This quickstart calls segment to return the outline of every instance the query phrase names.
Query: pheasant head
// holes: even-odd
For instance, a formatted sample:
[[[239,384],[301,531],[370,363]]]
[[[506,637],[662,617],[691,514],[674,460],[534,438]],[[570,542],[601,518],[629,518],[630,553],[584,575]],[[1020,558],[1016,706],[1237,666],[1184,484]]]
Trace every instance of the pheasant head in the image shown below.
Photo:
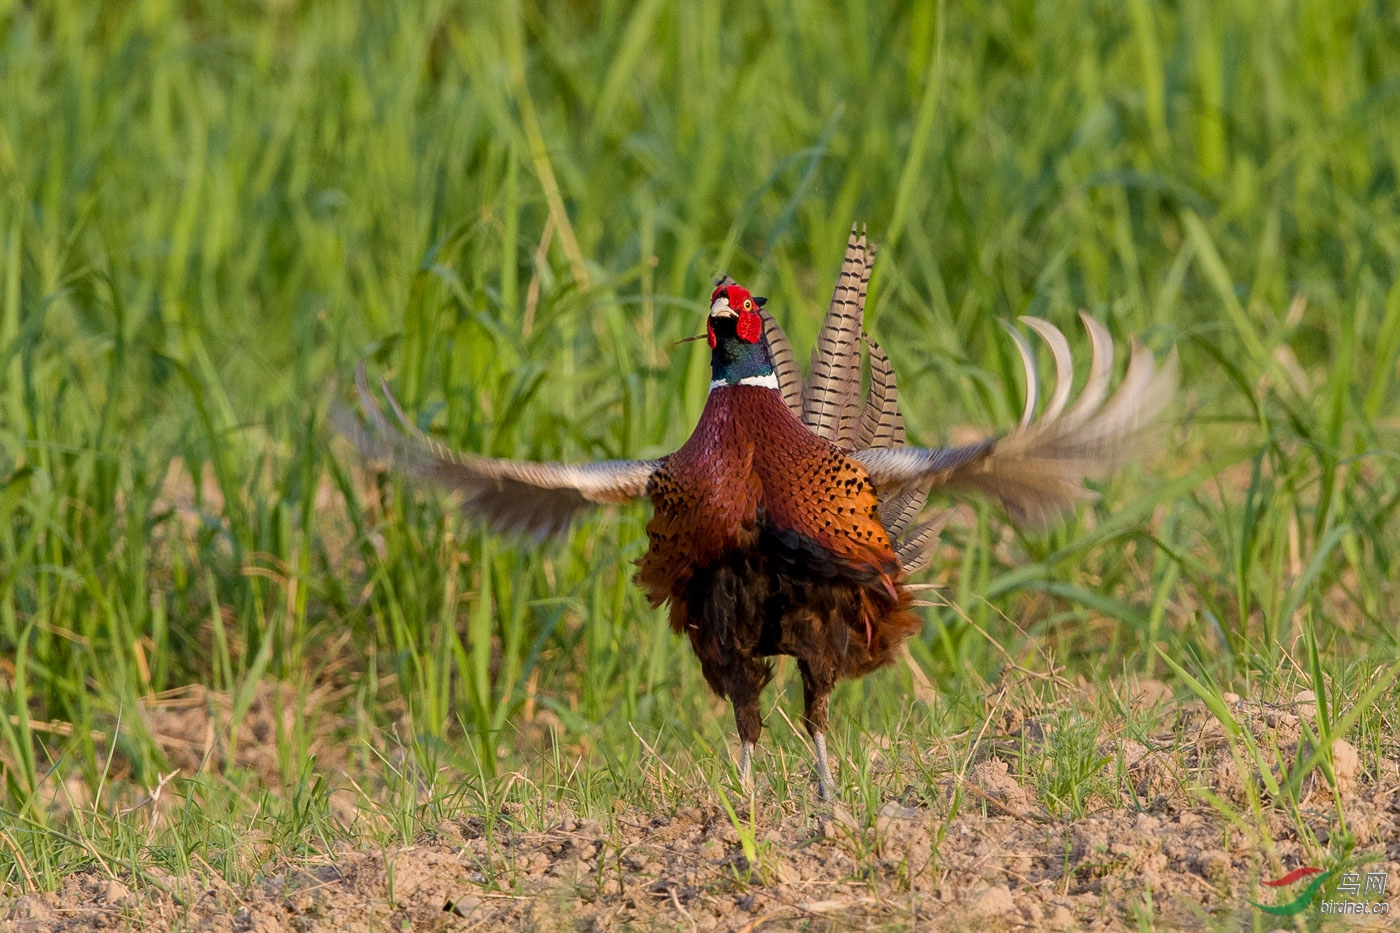
[[[768,345],[764,337],[764,326],[759,311],[767,299],[753,296],[747,289],[734,283],[718,286],[712,293],[710,311],[707,323],[707,338],[712,351],[712,389],[727,385],[759,385],[776,389],[777,383]]]

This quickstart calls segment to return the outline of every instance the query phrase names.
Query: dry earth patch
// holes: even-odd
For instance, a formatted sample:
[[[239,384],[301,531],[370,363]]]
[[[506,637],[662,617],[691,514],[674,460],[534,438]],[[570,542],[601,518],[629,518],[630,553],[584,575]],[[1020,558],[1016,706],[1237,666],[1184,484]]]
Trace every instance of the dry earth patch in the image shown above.
[[[257,884],[234,888],[214,878],[154,876],[157,883],[138,886],[127,876],[89,871],[70,875],[56,894],[29,894],[0,904],[0,913],[16,931],[109,929],[250,931],[537,929],[541,930],[1038,929],[1238,928],[1254,923],[1250,899],[1275,905],[1286,898],[1259,883],[1350,847],[1344,865],[1400,882],[1400,775],[1391,752],[1368,762],[1347,742],[1334,743],[1330,779],[1319,769],[1304,778],[1296,804],[1268,799],[1267,783],[1218,721],[1198,704],[1186,703],[1146,742],[1115,738],[1094,749],[1118,799],[1097,793],[1078,817],[1067,814],[1018,763],[1017,745],[1049,741],[1050,724],[1026,718],[961,772],[951,768],[937,788],[896,790],[880,807],[813,807],[758,798],[756,812],[731,815],[712,792],[663,813],[618,804],[606,821],[581,818],[565,810],[539,815],[511,802],[494,814],[454,818],[405,847],[376,852],[348,847],[274,871]],[[1232,713],[1276,763],[1272,778],[1283,781],[1310,750],[1303,727],[1312,706],[1306,693],[1282,704],[1254,703],[1226,694]],[[1382,927],[1383,922],[1320,917],[1315,906],[1302,915],[1311,926]],[[1295,921],[1265,917],[1267,927]]]

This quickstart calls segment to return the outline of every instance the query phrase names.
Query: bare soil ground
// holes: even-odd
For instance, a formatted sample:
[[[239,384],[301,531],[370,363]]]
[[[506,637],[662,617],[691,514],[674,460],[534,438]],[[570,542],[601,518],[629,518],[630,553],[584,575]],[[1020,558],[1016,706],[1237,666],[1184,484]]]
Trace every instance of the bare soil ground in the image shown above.
[[[618,807],[607,825],[565,813],[526,815],[510,804],[488,824],[481,816],[455,820],[392,852],[352,850],[289,867],[249,887],[234,888],[215,879],[170,877],[136,891],[120,875],[72,874],[59,892],[0,901],[0,916],[16,931],[107,929],[253,931],[362,930],[652,930],[1036,929],[1255,928],[1386,928],[1388,917],[1328,918],[1314,905],[1295,918],[1258,917],[1248,901],[1283,904],[1304,886],[1271,890],[1259,884],[1354,843],[1347,865],[1388,874],[1390,888],[1400,885],[1400,777],[1392,757],[1366,758],[1344,741],[1334,745],[1333,781],[1316,772],[1305,780],[1298,806],[1271,803],[1261,780],[1215,717],[1188,702],[1148,744],[1116,739],[1097,748],[1103,768],[1117,769],[1117,800],[1098,795],[1079,818],[1054,815],[1035,785],[995,750],[930,792],[909,787],[858,819],[846,805],[787,808],[758,799],[758,813],[734,818],[711,796],[660,814]],[[1291,705],[1258,704],[1231,698],[1232,714],[1279,757],[1279,775],[1308,750],[1299,738],[1308,698]],[[1022,741],[1041,741],[1044,727],[1029,719],[1018,725]]]

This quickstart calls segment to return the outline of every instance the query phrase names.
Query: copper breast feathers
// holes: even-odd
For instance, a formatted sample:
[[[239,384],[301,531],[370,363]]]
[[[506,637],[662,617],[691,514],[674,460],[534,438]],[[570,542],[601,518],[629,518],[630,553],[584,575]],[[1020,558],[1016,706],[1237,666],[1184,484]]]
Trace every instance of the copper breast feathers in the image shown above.
[[[713,390],[694,432],[684,446],[663,461],[647,488],[655,511],[647,527],[651,546],[638,575],[655,604],[679,595],[695,569],[706,566],[730,550],[754,547],[761,529],[785,542],[793,552],[809,551],[848,566],[855,575],[892,578],[899,570],[888,536],[879,519],[876,491],[862,467],[797,421],[776,391],[762,387],[737,385]]]

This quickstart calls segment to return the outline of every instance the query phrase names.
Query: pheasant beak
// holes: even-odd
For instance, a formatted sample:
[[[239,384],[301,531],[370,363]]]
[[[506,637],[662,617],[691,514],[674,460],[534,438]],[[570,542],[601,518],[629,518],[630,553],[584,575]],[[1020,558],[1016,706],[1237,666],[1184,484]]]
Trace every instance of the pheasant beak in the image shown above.
[[[739,313],[731,307],[727,296],[721,294],[712,304],[710,310],[710,316],[716,318],[737,318]]]

